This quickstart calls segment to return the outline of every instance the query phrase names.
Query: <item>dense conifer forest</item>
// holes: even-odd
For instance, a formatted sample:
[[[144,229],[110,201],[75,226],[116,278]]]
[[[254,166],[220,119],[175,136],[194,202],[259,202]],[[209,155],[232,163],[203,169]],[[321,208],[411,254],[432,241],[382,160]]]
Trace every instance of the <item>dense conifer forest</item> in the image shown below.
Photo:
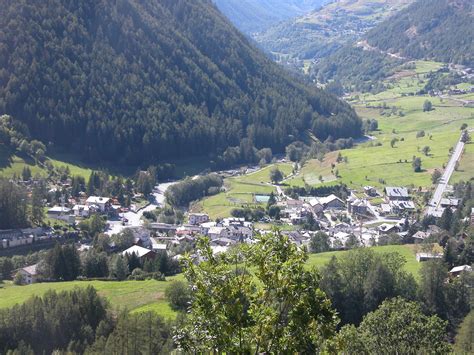
[[[286,73],[262,54],[240,34],[209,0],[165,0],[152,2],[135,0],[66,1],[48,0],[39,2],[0,0],[3,15],[0,19],[0,111],[9,114],[27,125],[31,136],[44,142],[50,148],[77,154],[86,161],[111,161],[128,164],[221,153],[229,146],[238,146],[246,136],[256,148],[268,147],[277,152],[312,129],[320,139],[358,136],[361,131],[361,121],[349,106],[328,93],[306,86]]]

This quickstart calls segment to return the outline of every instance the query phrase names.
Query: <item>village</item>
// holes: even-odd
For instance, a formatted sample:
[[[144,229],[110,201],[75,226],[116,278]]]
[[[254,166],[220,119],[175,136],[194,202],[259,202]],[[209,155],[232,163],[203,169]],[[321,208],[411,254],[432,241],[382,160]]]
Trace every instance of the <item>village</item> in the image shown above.
[[[279,212],[274,216],[264,215],[258,222],[239,217],[230,217],[213,220],[205,213],[186,212],[182,223],[173,224],[150,220],[145,217],[155,210],[166,206],[165,192],[175,181],[156,185],[147,201],[139,206],[133,203],[128,207],[122,207],[117,199],[104,196],[88,196],[82,191],[79,198],[60,199],[62,204],[46,207],[47,220],[61,222],[61,228],[41,227],[0,231],[0,252],[8,253],[17,249],[35,247],[31,250],[45,249],[58,242],[74,241],[79,252],[84,252],[94,247],[91,238],[81,237],[81,222],[90,220],[94,215],[104,221],[102,233],[110,237],[126,232],[133,234],[133,239],[125,250],[115,250],[125,256],[135,255],[142,261],[153,258],[164,252],[168,257],[178,261],[188,251],[198,260],[200,256],[193,254],[197,239],[201,236],[208,236],[214,254],[224,253],[239,243],[254,243],[256,235],[267,233],[277,228],[298,246],[311,251],[311,241],[317,234],[325,236],[326,251],[332,251],[391,244],[420,244],[443,231],[435,223],[447,208],[454,213],[460,202],[459,198],[453,197],[452,189],[447,189],[437,209],[437,215],[423,220],[432,221],[426,226],[421,222],[419,201],[412,196],[414,191],[402,186],[386,187],[382,190],[366,185],[361,192],[347,189],[347,196],[332,194],[325,196],[303,196],[292,198],[276,185],[276,193],[269,195],[255,195],[255,202],[276,208]],[[14,272],[21,272],[24,284],[36,282],[36,265],[29,265]],[[420,249],[416,256],[418,261],[442,258],[442,252]],[[474,208],[469,222],[474,225]],[[115,251],[113,242],[109,242],[110,250]]]

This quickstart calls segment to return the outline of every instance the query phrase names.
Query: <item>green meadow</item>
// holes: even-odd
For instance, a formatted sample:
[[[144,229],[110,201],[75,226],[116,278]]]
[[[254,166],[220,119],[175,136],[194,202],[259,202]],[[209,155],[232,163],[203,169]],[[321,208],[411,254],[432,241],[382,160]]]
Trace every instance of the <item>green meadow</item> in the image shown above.
[[[205,198],[193,207],[193,211],[202,211],[210,215],[211,219],[221,218],[229,216],[232,209],[244,206],[257,206],[260,205],[254,202],[254,195],[259,194],[269,195],[272,192],[276,192],[274,187],[270,183],[270,172],[272,168],[277,167],[281,170],[285,177],[291,174],[293,167],[291,163],[279,163],[270,165],[250,174],[225,179],[225,191],[213,196]]]
[[[7,148],[0,144],[0,176],[7,177],[11,177],[14,175],[20,176],[25,167],[29,167],[34,177],[37,173],[42,176],[47,176],[47,170],[42,166],[36,163],[34,160],[29,157],[20,156],[16,154],[12,154]],[[56,168],[68,166],[72,176],[83,176],[86,180],[90,176],[91,170],[83,165],[76,162],[71,162],[60,159],[49,158],[49,160]]]
[[[399,185],[419,187],[431,187],[431,173],[436,169],[442,169],[449,159],[449,149],[457,143],[461,133],[460,128],[463,123],[474,126],[474,107],[464,107],[460,101],[435,97],[413,95],[425,85],[425,74],[440,67],[440,63],[430,62],[417,62],[415,70],[402,70],[399,74],[386,80],[387,90],[376,95],[368,94],[354,95],[351,103],[362,119],[377,119],[380,129],[371,133],[373,140],[358,145],[351,149],[339,151],[348,162],[337,163],[332,172],[331,166],[334,162],[338,152],[328,153],[323,162],[312,160],[308,161],[297,176],[290,180],[289,184],[302,186],[306,183],[310,185],[344,183],[355,189],[368,185],[380,187],[387,185]],[[458,170],[452,180],[473,178],[473,145],[468,145]],[[422,172],[414,173],[412,166],[413,156],[421,157],[422,161]],[[431,101],[434,109],[428,112],[422,112],[425,99]],[[422,150],[426,145],[431,149],[428,155],[423,155]],[[426,136],[417,138],[418,131],[424,131]],[[397,139],[395,146],[391,146],[392,139]],[[338,170],[338,179],[333,173]]]
[[[93,286],[98,292],[102,296],[108,301],[113,310],[118,310],[126,309],[135,312],[140,312],[149,310],[153,310],[167,318],[174,318],[176,314],[169,306],[168,302],[165,297],[165,291],[172,280],[182,279],[182,275],[168,278],[167,281],[157,281],[153,280],[139,281],[81,281],[46,283],[40,283],[23,286],[17,286],[10,283],[5,283],[0,285],[0,308],[7,308],[24,302],[33,296],[41,296],[49,290],[54,290],[58,292],[71,290],[77,287],[82,287]]]
[[[183,274],[167,278],[165,281],[148,280],[144,281],[81,281],[46,283],[40,283],[24,286],[18,286],[8,282],[0,285],[0,308],[8,308],[23,303],[33,296],[42,296],[49,290],[54,290],[58,292],[71,290],[78,287],[93,286],[109,303],[112,309],[116,311],[127,309],[132,312],[138,312],[153,311],[169,319],[175,319],[176,312],[171,309],[165,296],[165,291],[172,280],[184,280]],[[418,247],[414,245],[395,245],[369,248],[378,253],[399,253],[405,258],[406,262],[404,269],[418,279],[421,266],[416,260],[415,255]],[[310,254],[307,264],[309,268],[315,267],[319,269],[329,262],[333,256],[339,257],[344,255],[348,251],[336,251],[317,254]]]

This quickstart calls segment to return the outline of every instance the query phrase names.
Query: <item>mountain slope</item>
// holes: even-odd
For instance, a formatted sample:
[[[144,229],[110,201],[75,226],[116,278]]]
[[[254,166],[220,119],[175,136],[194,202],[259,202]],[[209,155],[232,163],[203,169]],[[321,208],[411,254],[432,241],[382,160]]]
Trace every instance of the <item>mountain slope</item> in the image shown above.
[[[336,0],[330,2],[322,7],[297,18],[273,26],[266,31],[255,36],[256,41],[267,51],[301,59],[321,58],[328,55],[347,42],[356,40],[380,22],[414,1],[415,0]]]
[[[449,63],[453,62],[470,66],[474,66],[474,14],[471,0],[417,0],[416,2],[392,16],[371,30],[360,40],[349,44],[341,48],[331,55],[315,65],[313,72],[320,81],[339,80],[347,84],[354,84],[358,89],[371,90],[378,80],[391,75],[393,69],[397,66],[415,59],[434,60]]]
[[[416,3],[396,14],[383,24],[368,33],[367,40],[370,45],[378,49],[392,53],[398,53],[402,56],[412,59],[432,59],[444,62],[451,62],[474,66],[474,16],[472,0],[418,0]]]
[[[328,0],[214,0],[218,8],[243,32],[249,34],[262,31],[279,22],[302,15],[317,8]]]
[[[337,138],[360,134],[360,120],[349,106],[324,92],[306,87],[291,78],[251,45],[218,11],[209,0],[164,0],[151,2],[142,0],[100,0],[96,1],[48,0],[33,2],[26,0],[0,0],[3,15],[0,19],[0,112],[9,114],[27,124],[31,134],[59,150],[79,154],[85,159],[93,161],[109,161],[133,164],[143,162],[219,153],[231,146],[237,146],[245,136],[258,148],[267,147],[281,151],[291,140],[300,138],[306,129],[317,129],[316,135],[323,139],[329,135]]]

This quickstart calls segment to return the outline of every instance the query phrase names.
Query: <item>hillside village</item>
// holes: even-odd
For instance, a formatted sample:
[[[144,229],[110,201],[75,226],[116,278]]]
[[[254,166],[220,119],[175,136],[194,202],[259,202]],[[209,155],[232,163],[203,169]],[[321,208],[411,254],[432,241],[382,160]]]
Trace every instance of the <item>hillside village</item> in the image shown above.
[[[0,0],[0,271],[0,354],[344,354],[474,354],[474,4],[472,0],[206,0],[116,1]]]
[[[279,211],[272,217],[265,215],[256,222],[240,217],[229,217],[212,221],[207,213],[187,212],[182,223],[172,224],[146,219],[147,213],[166,206],[165,191],[172,183],[164,183],[156,186],[146,200],[141,193],[136,195],[140,205],[133,203],[128,207],[122,206],[116,198],[103,196],[87,196],[84,191],[79,192],[79,197],[66,199],[60,197],[61,204],[45,207],[45,215],[54,227],[39,227],[0,231],[0,254],[8,255],[17,249],[24,250],[31,247],[35,250],[46,248],[57,242],[74,241],[79,252],[83,253],[95,247],[93,241],[81,222],[98,217],[103,223],[97,233],[104,233],[109,236],[109,249],[127,256],[136,255],[143,262],[147,259],[154,259],[157,254],[164,253],[178,261],[185,252],[192,252],[199,236],[208,236],[214,254],[225,252],[239,243],[253,243],[257,234],[265,234],[278,227],[296,246],[310,250],[315,247],[310,243],[315,236],[323,234],[326,239],[318,242],[326,247],[321,250],[341,250],[390,244],[421,244],[432,236],[443,232],[435,223],[448,211],[454,213],[463,200],[455,195],[452,188],[443,196],[434,216],[424,217],[422,225],[419,211],[424,209],[418,197],[414,198],[418,192],[402,186],[388,186],[382,189],[366,185],[361,192],[344,188],[337,190],[339,195],[289,197],[280,187],[277,194],[259,195],[254,198]],[[37,265],[27,265],[18,271],[22,275],[24,284],[37,281]],[[129,231],[133,237],[121,250],[114,245],[113,236]],[[424,252],[417,253],[417,261],[441,258],[440,252]],[[71,188],[71,181],[67,179],[60,184],[64,192]],[[33,180],[19,183],[30,188],[35,184]],[[235,176],[235,171],[222,172],[226,176]],[[468,223],[474,224],[474,208]],[[254,173],[259,168],[249,168],[248,172]]]

